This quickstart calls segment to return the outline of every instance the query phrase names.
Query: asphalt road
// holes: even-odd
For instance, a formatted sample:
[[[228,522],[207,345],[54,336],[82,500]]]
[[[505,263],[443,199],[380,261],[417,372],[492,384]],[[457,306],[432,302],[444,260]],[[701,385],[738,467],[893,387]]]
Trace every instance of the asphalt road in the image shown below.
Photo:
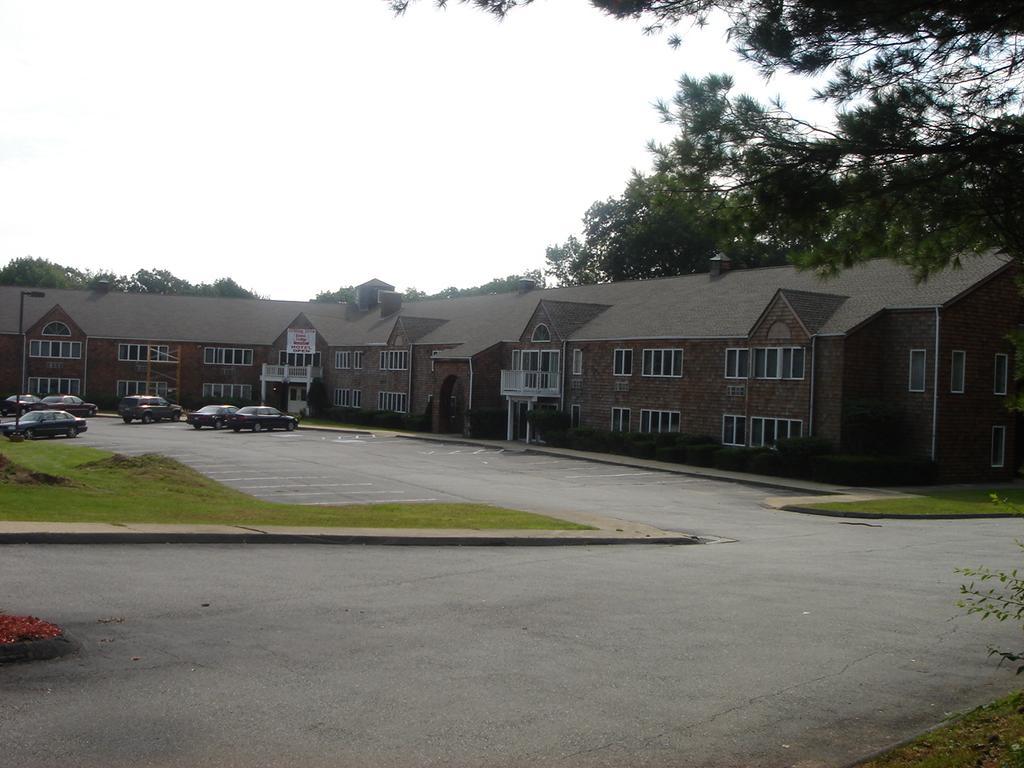
[[[928,727],[948,713],[990,700],[1020,682],[985,656],[988,644],[1017,647],[1019,629],[958,616],[956,566],[1015,566],[1019,520],[882,521],[865,524],[760,509],[758,489],[669,476],[634,475],[603,465],[518,454],[476,454],[414,440],[340,442],[322,433],[256,435],[191,431],[180,425],[144,427],[97,420],[81,442],[135,452],[159,449],[210,471],[255,469],[275,478],[303,468],[327,481],[372,482],[372,486],[338,486],[335,499],[352,500],[347,489],[387,491],[387,498],[472,498],[549,512],[582,508],[734,541],[690,547],[404,548],[309,545],[250,546],[12,546],[0,548],[0,611],[40,614],[62,623],[83,645],[78,658],[0,668],[0,767],[15,766],[477,766],[838,766]],[[297,487],[288,476],[281,487],[251,489],[271,499]],[[241,472],[238,487],[260,484]]]

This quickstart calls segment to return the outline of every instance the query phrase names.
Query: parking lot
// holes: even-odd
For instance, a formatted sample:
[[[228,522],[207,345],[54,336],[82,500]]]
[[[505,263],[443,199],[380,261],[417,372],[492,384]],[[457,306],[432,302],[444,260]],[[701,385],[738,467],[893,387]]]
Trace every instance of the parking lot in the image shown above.
[[[91,420],[89,432],[80,438],[81,442],[127,454],[154,452],[166,454],[225,484],[266,500],[305,504],[358,504],[378,502],[453,501],[485,502],[547,514],[590,512],[706,536],[732,538],[762,526],[767,514],[758,504],[765,495],[785,495],[783,491],[574,459],[453,443],[309,430],[256,433],[191,429],[182,423],[132,424],[101,418]]]
[[[399,438],[361,437],[309,430],[265,434],[195,431],[183,424],[133,425],[95,418],[76,442],[128,453],[162,452],[261,498],[311,504],[424,499],[485,501],[547,513],[587,510],[715,538],[713,545],[680,547],[428,548],[301,545],[25,545],[0,548],[3,609],[58,619],[83,645],[79,657],[0,670],[0,765],[39,766],[312,766],[624,766],[839,766],[940,722],[949,713],[988,701],[1020,684],[1010,668],[998,666],[985,652],[989,645],[1016,647],[1020,629],[963,616],[956,606],[962,566],[1016,567],[1019,520],[853,521],[772,511],[758,506],[767,489],[578,460]]]

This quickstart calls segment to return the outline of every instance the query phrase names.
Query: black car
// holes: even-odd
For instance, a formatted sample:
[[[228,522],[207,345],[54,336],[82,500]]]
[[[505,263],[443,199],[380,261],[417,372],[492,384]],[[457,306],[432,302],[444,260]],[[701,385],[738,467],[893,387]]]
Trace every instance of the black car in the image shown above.
[[[4,416],[15,415],[18,410],[22,413],[41,409],[45,407],[37,396],[29,394],[24,394],[20,395],[12,395],[0,403],[0,415]]]
[[[136,418],[146,424],[165,419],[179,421],[182,414],[182,409],[180,405],[170,403],[162,397],[156,396],[140,396],[125,397],[118,403],[118,411],[125,424],[131,423]]]
[[[8,437],[20,433],[30,440],[37,437],[63,435],[73,438],[88,429],[87,421],[64,411],[46,410],[38,410],[26,414],[17,422],[6,422],[0,425],[0,432]]]
[[[192,425],[193,428],[198,430],[204,426],[208,426],[216,429],[220,429],[226,425],[228,416],[234,413],[239,409],[235,406],[229,405],[207,405],[194,412],[189,413],[186,417],[186,422]]]
[[[56,410],[61,410],[77,416],[95,416],[98,410],[98,406],[93,403],[89,403],[84,401],[79,397],[72,395],[52,395],[43,398],[42,403],[45,408]]]
[[[264,406],[248,406],[240,409],[227,417],[229,426],[237,433],[244,428],[256,432],[278,428],[283,428],[290,432],[298,426],[298,420],[288,414],[284,414],[272,407]]]

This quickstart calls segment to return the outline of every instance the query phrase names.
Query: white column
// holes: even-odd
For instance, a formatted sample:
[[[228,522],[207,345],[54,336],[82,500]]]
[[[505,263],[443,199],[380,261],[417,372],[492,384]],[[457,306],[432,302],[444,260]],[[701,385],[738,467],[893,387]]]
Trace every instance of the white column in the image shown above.
[[[514,423],[513,414],[513,402],[510,397],[506,396],[507,406],[507,440],[513,440],[513,427]]]
[[[526,434],[526,441],[528,445],[531,441],[532,437],[532,433],[531,424],[529,419],[527,419]],[[527,404],[528,413],[533,410],[534,401],[530,400]]]

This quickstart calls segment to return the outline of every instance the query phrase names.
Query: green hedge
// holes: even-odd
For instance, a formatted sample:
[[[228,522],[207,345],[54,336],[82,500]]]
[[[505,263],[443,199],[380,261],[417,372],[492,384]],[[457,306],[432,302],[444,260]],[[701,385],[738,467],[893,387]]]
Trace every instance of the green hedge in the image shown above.
[[[934,482],[937,474],[937,465],[930,460],[917,458],[894,456],[872,456],[841,454],[814,456],[810,461],[811,479],[820,482],[842,485],[863,486],[922,485]]]
[[[466,416],[469,422],[469,434],[473,437],[483,439],[505,439],[507,435],[507,424],[508,414],[506,408],[477,408],[467,412]]]
[[[727,447],[716,450],[711,454],[713,466],[718,469],[734,471],[748,471],[750,463],[756,456],[768,452],[770,449],[760,448],[736,447]]]

